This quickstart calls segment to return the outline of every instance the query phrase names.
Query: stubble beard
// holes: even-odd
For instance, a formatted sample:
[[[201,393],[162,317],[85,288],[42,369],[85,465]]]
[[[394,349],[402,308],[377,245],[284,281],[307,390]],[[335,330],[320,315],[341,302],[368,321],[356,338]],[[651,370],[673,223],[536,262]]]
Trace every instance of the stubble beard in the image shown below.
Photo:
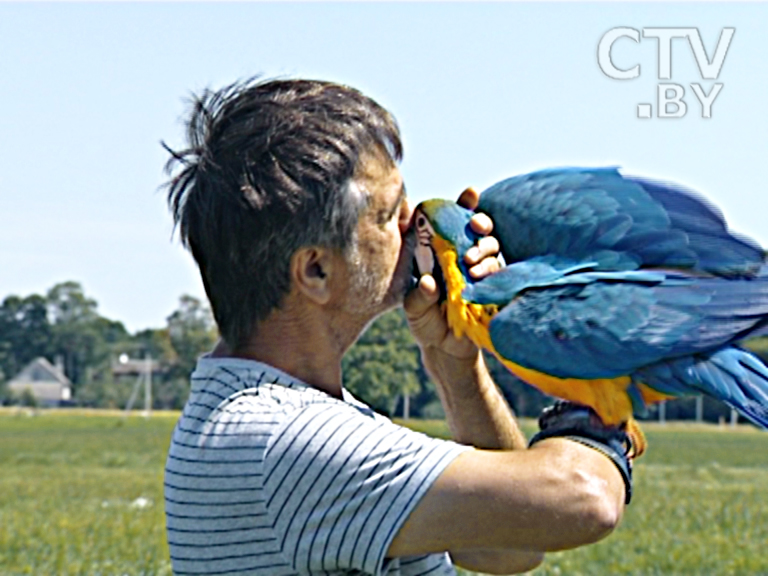
[[[372,318],[385,310],[389,294],[389,282],[381,270],[371,265],[372,263],[362,256],[362,255],[356,242],[347,256],[348,268],[350,272],[348,295],[345,308],[350,313],[356,316],[364,316]]]
[[[394,272],[390,278],[382,269],[374,267],[371,262],[362,256],[358,243],[354,242],[347,256],[350,273],[349,297],[347,301],[347,308],[349,312],[359,315],[364,315],[371,319],[380,314],[401,304],[407,292],[410,288],[413,268],[413,254],[417,239],[415,233],[409,231],[403,238],[403,245]]]

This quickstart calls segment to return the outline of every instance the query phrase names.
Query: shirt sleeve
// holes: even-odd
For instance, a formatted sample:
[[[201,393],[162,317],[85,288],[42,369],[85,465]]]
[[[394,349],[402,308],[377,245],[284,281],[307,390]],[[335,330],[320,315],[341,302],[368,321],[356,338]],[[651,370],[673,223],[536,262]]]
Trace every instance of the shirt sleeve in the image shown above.
[[[364,414],[356,408],[339,404],[311,404],[290,414],[281,426],[276,427],[267,449],[264,462],[264,484],[267,508],[286,559],[300,575],[320,571],[356,570],[375,575],[380,574],[389,545],[406,518],[447,465],[467,447],[448,441],[435,439],[399,426],[385,419]]]

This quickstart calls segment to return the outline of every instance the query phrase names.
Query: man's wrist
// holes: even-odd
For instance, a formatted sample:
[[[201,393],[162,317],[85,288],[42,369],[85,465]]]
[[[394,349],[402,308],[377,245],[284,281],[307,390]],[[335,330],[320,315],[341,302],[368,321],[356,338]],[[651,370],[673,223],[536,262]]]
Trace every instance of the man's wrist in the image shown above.
[[[456,355],[435,346],[421,347],[423,363],[432,377],[436,380],[438,385],[452,387],[466,388],[468,382],[476,382],[480,366],[484,366],[482,354],[478,348],[472,355]]]

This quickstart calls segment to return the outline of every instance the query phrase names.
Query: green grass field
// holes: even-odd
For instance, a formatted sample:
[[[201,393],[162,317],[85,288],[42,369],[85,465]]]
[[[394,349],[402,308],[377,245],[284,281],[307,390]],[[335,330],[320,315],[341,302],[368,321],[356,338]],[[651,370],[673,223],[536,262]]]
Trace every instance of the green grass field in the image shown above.
[[[150,419],[84,413],[44,413],[34,416],[0,411],[0,575],[50,575],[143,575],[170,574],[162,504],[162,474],[166,450],[177,415],[155,415]],[[664,428],[646,424],[650,450],[636,465],[636,494],[619,529],[606,540],[592,547],[550,555],[534,575],[668,575],[672,574],[741,575],[768,574],[768,435],[746,427],[735,430],[671,424]],[[443,437],[448,433],[443,422],[412,422],[412,427]]]

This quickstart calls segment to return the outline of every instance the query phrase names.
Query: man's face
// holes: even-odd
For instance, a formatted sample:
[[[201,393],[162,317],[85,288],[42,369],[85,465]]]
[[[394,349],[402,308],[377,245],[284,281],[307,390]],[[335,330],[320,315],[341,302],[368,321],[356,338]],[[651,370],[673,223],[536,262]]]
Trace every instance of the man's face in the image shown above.
[[[355,181],[369,196],[369,203],[361,215],[357,229],[357,246],[352,249],[347,259],[349,271],[349,288],[347,296],[347,307],[350,312],[363,313],[373,316],[402,302],[411,277],[411,266],[415,241],[409,227],[412,211],[407,201],[402,177],[397,167],[374,155],[363,162]]]

